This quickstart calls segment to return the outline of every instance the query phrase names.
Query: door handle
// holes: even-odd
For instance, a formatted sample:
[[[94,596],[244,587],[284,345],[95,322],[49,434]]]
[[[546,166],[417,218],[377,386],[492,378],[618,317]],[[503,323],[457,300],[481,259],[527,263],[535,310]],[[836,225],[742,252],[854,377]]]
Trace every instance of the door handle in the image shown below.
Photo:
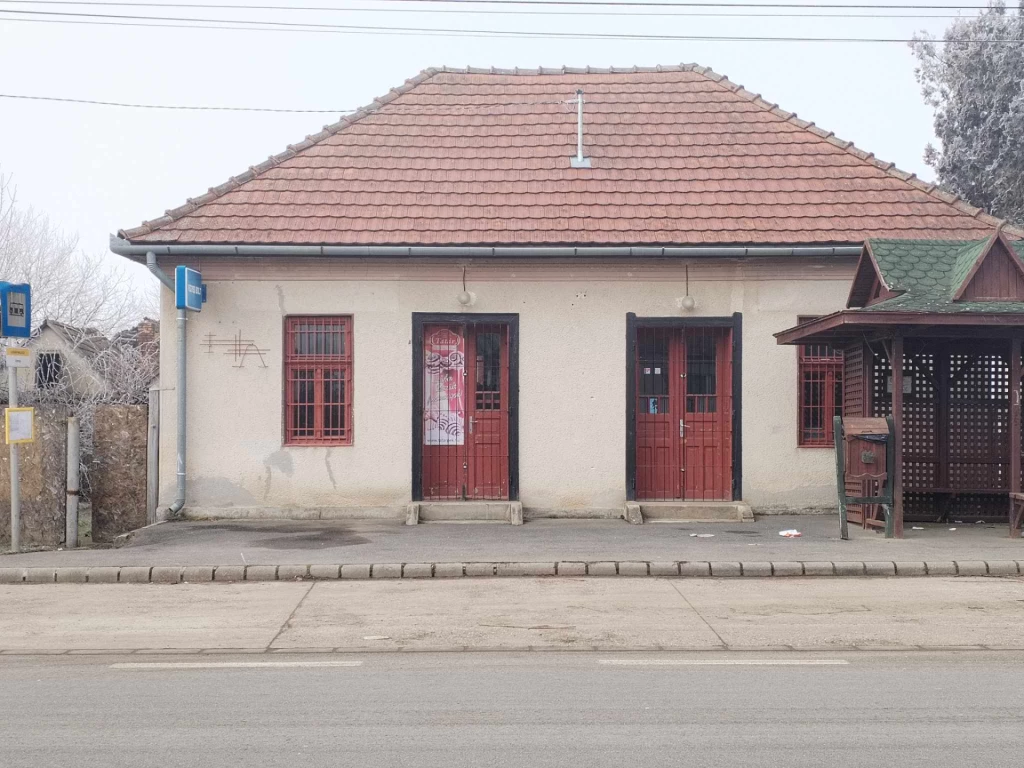
[[[682,438],[685,436],[685,432],[686,426],[683,419],[679,419],[679,437]]]
[[[471,416],[469,420],[469,433],[472,434],[474,433],[475,417]]]

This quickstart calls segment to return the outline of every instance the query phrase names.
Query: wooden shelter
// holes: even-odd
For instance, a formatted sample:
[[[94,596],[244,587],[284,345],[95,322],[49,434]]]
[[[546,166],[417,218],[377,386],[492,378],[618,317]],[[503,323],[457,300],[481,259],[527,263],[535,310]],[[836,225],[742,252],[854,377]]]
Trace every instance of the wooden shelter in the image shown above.
[[[779,345],[829,345],[843,352],[842,399],[836,403],[836,413],[848,417],[893,416],[895,426],[894,533],[902,537],[904,522],[972,522],[1010,519],[1011,536],[1020,535],[1020,520],[1010,499],[1022,489],[1021,381],[1024,325],[1024,242],[1012,241],[999,230],[984,240],[866,240],[845,309],[776,334]],[[850,510],[850,519],[871,528],[885,526],[880,511],[869,507]]]

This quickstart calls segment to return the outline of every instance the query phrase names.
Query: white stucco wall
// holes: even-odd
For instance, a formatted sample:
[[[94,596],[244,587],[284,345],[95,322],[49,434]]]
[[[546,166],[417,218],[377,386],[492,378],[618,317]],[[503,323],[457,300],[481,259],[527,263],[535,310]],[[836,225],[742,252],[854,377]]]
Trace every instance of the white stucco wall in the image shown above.
[[[412,312],[458,312],[463,263],[427,264],[259,261],[252,263],[207,260],[198,264],[209,287],[209,303],[188,321],[188,507],[194,515],[335,515],[398,514],[411,497]],[[625,499],[625,402],[626,316],[681,316],[678,299],[685,294],[685,267],[680,264],[466,264],[468,286],[477,299],[468,312],[518,313],[520,325],[520,498],[527,513],[618,514]],[[798,315],[831,313],[844,305],[854,263],[759,261],[694,262],[689,268],[690,292],[698,303],[689,316],[743,315],[743,498],[761,511],[835,506],[834,461],[831,450],[797,447],[797,349],[777,346],[772,334],[795,324]],[[346,447],[284,447],[282,435],[282,334],[286,314],[352,314],[354,329],[354,445]],[[173,500],[175,459],[175,312],[170,292],[163,291],[161,326],[161,503]],[[230,341],[238,335],[264,352],[236,359]]]

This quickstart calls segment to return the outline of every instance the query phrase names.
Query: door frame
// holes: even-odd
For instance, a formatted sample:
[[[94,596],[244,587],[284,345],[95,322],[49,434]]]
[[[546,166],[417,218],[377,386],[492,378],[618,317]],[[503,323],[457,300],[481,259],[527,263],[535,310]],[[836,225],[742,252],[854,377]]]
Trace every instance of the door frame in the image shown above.
[[[733,411],[731,423],[732,437],[732,500],[742,500],[742,312],[725,317],[639,317],[634,313],[627,313],[626,320],[626,498],[630,501],[636,501],[636,444],[637,390],[636,373],[637,331],[638,327],[680,329],[706,327],[727,327],[732,329],[732,397]]]
[[[424,329],[427,324],[458,324],[465,325],[506,324],[508,328],[509,381],[508,386],[508,443],[509,473],[508,484],[510,501],[519,501],[519,314],[472,313],[436,313],[412,312],[412,489],[411,496],[413,501],[423,501],[423,369]]]

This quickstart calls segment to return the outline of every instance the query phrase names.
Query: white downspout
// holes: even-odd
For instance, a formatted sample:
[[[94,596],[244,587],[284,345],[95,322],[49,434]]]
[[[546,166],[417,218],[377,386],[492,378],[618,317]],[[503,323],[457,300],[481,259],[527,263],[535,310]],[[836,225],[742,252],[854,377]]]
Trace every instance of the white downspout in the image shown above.
[[[186,494],[186,358],[186,310],[180,307],[177,311],[176,325],[177,329],[177,409],[176,424],[177,441],[176,470],[176,497],[167,510],[168,516],[172,517],[178,514],[185,506]],[[155,253],[150,251],[146,253],[146,266],[172,293],[175,288],[173,280],[158,266]]]

